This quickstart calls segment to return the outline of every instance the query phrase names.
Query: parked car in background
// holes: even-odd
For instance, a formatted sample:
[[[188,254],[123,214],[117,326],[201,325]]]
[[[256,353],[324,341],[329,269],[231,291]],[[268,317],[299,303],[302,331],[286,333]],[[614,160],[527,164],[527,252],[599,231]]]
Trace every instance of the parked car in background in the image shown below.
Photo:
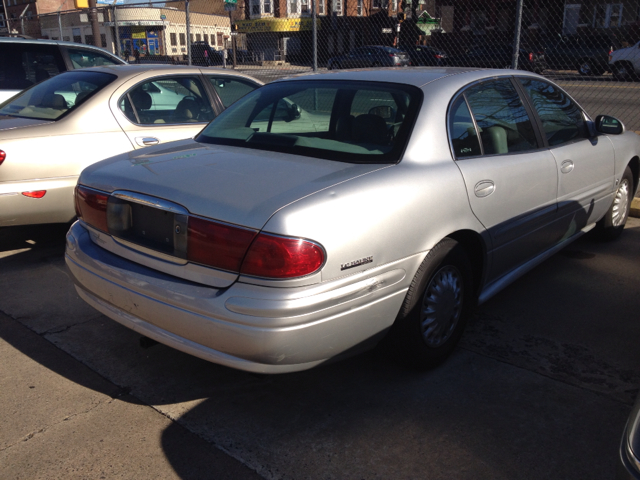
[[[101,67],[65,72],[31,87],[0,106],[0,226],[46,223],[69,222],[75,215],[73,192],[80,170],[97,161],[124,152],[174,140],[192,137],[229,105],[245,94],[259,87],[262,83],[244,75],[219,70],[182,67],[143,65],[129,65],[118,67]]]
[[[332,57],[327,61],[327,69],[342,69],[355,68],[378,67],[409,66],[411,62],[409,55],[407,53],[392,47],[384,46],[364,46],[355,49],[348,53]]]
[[[471,47],[463,53],[454,55],[450,53],[447,58],[448,65],[455,66],[510,69],[512,64],[513,48],[509,45],[479,44]],[[518,69],[540,73],[544,71],[547,67],[544,53],[532,49],[520,48],[518,59]]]
[[[220,50],[217,50],[206,42],[202,41],[196,41],[191,43],[191,50],[192,64],[200,66],[216,66],[223,65],[224,59],[224,52]]]
[[[609,57],[609,64],[613,74],[619,81],[626,81],[635,80],[640,77],[640,41],[634,45],[612,51]]]
[[[24,89],[41,81],[68,70],[97,66],[126,64],[123,60],[107,51],[94,46],[69,42],[13,37],[0,37],[0,103],[11,97]]]
[[[453,352],[476,300],[482,302],[594,227],[609,239],[622,233],[640,174],[640,138],[612,117],[599,116],[593,121],[559,86],[541,76],[521,71],[415,67],[408,69],[353,70],[278,79],[246,95],[215,119],[193,139],[160,145],[93,164],[80,174],[76,196],[79,218],[67,235],[66,261],[80,296],[100,312],[143,335],[212,362],[253,372],[280,373],[307,369],[375,344],[384,336],[418,368],[436,365]]]
[[[609,55],[611,51],[619,46],[619,42],[613,36],[601,35],[573,35],[549,39],[542,44],[548,68],[556,70],[575,70],[582,76],[601,75],[609,70]]]
[[[639,396],[626,424],[620,445],[618,468],[616,480],[640,480],[640,396]]]
[[[416,66],[442,66],[447,64],[447,54],[441,50],[430,46],[418,45],[400,45],[398,48],[402,51],[406,52],[409,56],[411,61],[411,65]]]

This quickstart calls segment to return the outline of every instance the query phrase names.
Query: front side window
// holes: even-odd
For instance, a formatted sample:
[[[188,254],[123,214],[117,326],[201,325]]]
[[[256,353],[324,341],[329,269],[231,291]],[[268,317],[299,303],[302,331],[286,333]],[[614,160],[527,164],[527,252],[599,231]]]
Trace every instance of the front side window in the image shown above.
[[[538,148],[535,132],[531,121],[516,89],[509,79],[500,79],[481,83],[468,89],[464,93],[472,114],[477,124],[484,155],[490,155],[522,152]]]
[[[371,82],[325,81],[296,81],[273,83],[260,88],[243,97],[218,117],[195,139],[199,142],[234,146],[296,154],[352,163],[394,163],[398,161],[407,141],[422,98],[422,90],[410,86]]]
[[[568,142],[588,138],[588,131],[582,110],[571,100],[567,94],[552,84],[536,79],[520,79],[521,83],[527,92],[536,111],[541,121],[545,136],[550,146],[556,146]]]
[[[0,105],[0,115],[28,118],[57,120],[71,111],[86,100],[86,99],[118,78],[114,75],[95,72],[67,72],[32,87],[15,97]]]
[[[143,125],[182,124],[208,122],[216,116],[206,96],[203,86],[197,77],[161,77],[150,80],[138,85],[125,94],[119,101],[119,108],[132,123]]]

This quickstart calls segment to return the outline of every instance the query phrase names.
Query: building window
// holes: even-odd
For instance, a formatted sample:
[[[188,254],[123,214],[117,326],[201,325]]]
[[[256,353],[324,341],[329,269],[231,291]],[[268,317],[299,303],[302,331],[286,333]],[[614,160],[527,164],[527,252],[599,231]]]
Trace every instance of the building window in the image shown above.
[[[298,0],[289,0],[289,15],[296,14],[298,14],[299,13],[298,8]]]
[[[2,28],[6,28],[6,25],[5,18],[3,13],[0,13],[0,27]]]
[[[622,17],[622,12],[623,4],[602,4],[594,7],[594,12],[592,25],[597,28],[607,28],[621,25]]]
[[[264,0],[264,2],[263,7],[264,7],[263,11],[265,14],[269,14],[272,13],[271,6],[271,0]]]
[[[201,41],[201,34],[196,34],[196,41]]]
[[[259,15],[261,12],[260,4],[260,0],[251,0],[251,14],[254,15]]]
[[[180,33],[179,35],[180,45],[182,46],[186,45],[186,34],[184,33]]]
[[[397,12],[398,10],[398,0],[392,0],[392,11]]]
[[[203,34],[203,39],[206,44],[209,44],[209,41],[208,34]]]
[[[309,0],[300,0],[301,2],[301,13],[304,14],[309,14],[310,12]]]
[[[342,16],[342,0],[333,0],[333,12],[340,16],[341,14]]]
[[[357,14],[358,16],[362,16],[363,14],[363,0],[358,0],[357,3]]]
[[[318,7],[318,14],[323,15],[325,15],[325,4],[326,0],[316,0]]]
[[[177,46],[177,34],[175,33],[170,33],[170,45],[173,46]]]

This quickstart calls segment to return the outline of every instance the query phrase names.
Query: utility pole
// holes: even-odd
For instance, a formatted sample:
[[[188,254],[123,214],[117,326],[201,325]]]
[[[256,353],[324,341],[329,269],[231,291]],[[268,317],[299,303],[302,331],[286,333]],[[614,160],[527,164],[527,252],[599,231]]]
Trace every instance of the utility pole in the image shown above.
[[[100,28],[98,21],[97,8],[96,0],[89,0],[89,17],[92,29],[94,45],[98,47],[102,47]]]
[[[11,34],[11,29],[9,21],[9,18],[7,10],[6,1],[8,0],[2,0],[4,10],[5,22],[8,34]]]

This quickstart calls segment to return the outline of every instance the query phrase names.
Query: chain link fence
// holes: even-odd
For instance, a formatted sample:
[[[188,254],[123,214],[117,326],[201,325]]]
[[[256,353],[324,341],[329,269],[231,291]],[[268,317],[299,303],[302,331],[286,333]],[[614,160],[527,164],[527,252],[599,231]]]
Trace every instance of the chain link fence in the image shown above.
[[[199,0],[120,5],[117,0],[111,5],[100,4],[97,13],[101,45],[130,62],[189,64],[237,69],[267,82],[279,77],[313,70],[401,65],[460,66],[521,69],[540,73],[556,81],[573,95],[592,116],[605,113],[619,117],[631,130],[640,131],[640,84],[635,82],[640,74],[640,0],[621,0],[617,3],[571,0],[242,0],[232,6],[221,0]],[[75,10],[8,19],[9,29],[13,32],[30,36],[94,44],[94,35],[88,11]]]

